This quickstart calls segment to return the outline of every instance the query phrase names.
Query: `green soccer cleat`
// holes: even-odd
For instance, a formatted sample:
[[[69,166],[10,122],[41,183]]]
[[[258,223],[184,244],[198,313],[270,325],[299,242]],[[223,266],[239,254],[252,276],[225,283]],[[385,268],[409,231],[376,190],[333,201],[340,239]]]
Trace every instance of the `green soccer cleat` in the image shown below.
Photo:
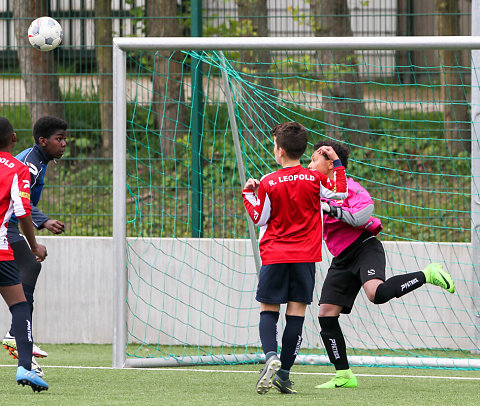
[[[356,377],[352,374],[351,373],[349,378],[342,377],[337,375],[329,381],[323,384],[314,387],[317,389],[324,389],[347,388],[354,388],[358,386],[358,383]]]
[[[272,355],[266,362],[265,366],[261,372],[259,378],[257,382],[256,389],[258,394],[263,394],[267,393],[272,386],[272,381],[275,375],[281,367],[281,362],[277,355]]]
[[[16,343],[16,339],[8,333],[7,333],[3,339],[2,344],[3,346],[14,359],[18,359],[18,355]],[[40,358],[43,358],[48,356],[47,352],[43,350],[34,343],[33,346],[32,352],[33,356]]]
[[[455,293],[455,288],[453,280],[450,274],[444,270],[441,264],[437,263],[430,263],[423,271],[424,275],[425,273],[426,282],[434,285],[439,286],[451,293]]]
[[[289,379],[283,380],[278,377],[278,375],[277,375],[273,378],[272,382],[272,386],[277,390],[283,394],[297,394],[296,390],[292,388],[293,382]]]

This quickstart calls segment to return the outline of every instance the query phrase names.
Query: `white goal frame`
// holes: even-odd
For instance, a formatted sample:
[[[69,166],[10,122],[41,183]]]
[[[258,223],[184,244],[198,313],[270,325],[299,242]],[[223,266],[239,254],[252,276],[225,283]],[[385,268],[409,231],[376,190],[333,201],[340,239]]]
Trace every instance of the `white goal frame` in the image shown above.
[[[215,361],[216,356],[193,357],[183,358],[181,363],[175,360],[171,361],[152,358],[140,359],[126,359],[127,327],[126,207],[126,51],[137,50],[214,50],[218,51],[237,50],[336,50],[340,49],[365,50],[464,49],[472,50],[471,96],[472,102],[472,150],[472,190],[471,207],[480,207],[480,152],[479,148],[480,120],[476,122],[480,116],[480,36],[445,36],[427,37],[417,36],[411,37],[292,37],[287,38],[273,37],[233,37],[211,38],[157,37],[143,38],[125,37],[113,39],[113,237],[114,290],[113,357],[113,368],[134,367],[183,366]],[[471,368],[480,368],[480,359],[421,358],[395,357],[350,356],[349,360],[356,365],[372,365]],[[476,234],[480,227],[480,212],[472,211],[472,225],[471,240],[474,259],[475,273],[480,276],[480,236]],[[318,364],[327,364],[330,360],[325,356],[305,356],[297,358],[297,363]],[[252,360],[249,355],[232,355],[232,361],[245,362]],[[237,149],[237,160],[241,180],[246,175],[242,171],[241,155]],[[236,134],[236,123],[234,113],[230,118],[234,139]],[[254,230],[250,224],[249,230],[252,242],[255,246]],[[478,287],[475,297],[480,297],[480,287]],[[480,321],[476,330],[480,335]],[[226,93],[227,105],[230,99]],[[256,259],[257,268],[259,259],[257,254]],[[224,355],[222,361],[228,361]],[[480,309],[480,302],[475,307]],[[233,107],[229,105],[229,112]]]

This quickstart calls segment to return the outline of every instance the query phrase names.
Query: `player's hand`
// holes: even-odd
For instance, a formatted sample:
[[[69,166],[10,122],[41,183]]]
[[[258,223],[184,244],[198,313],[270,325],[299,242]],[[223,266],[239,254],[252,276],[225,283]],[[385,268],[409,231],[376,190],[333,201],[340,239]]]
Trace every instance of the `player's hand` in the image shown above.
[[[318,153],[322,155],[326,155],[330,160],[334,161],[340,158],[338,156],[334,149],[330,146],[321,146],[317,151]]]
[[[321,206],[323,213],[329,215],[329,216],[337,219],[341,219],[342,215],[342,211],[341,208],[322,201]]]
[[[256,179],[250,178],[246,183],[244,187],[245,190],[250,190],[255,191],[258,187],[260,183],[260,181]]]
[[[65,227],[64,223],[58,220],[47,220],[43,225],[45,228],[54,234],[60,234],[64,232]]]
[[[36,256],[38,262],[42,262],[46,257],[47,255],[47,251],[46,246],[41,244],[37,244],[37,247],[34,249],[32,249],[32,253]]]

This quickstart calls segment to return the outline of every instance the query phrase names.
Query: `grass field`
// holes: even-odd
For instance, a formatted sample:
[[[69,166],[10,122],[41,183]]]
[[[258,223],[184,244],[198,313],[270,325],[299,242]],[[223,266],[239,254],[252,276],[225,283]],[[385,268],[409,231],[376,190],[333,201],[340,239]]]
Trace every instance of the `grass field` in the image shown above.
[[[360,385],[357,389],[317,390],[313,386],[328,380],[333,368],[322,366],[294,366],[292,377],[299,395],[282,395],[273,390],[263,396],[255,393],[255,385],[261,365],[216,366],[158,369],[131,369],[111,370],[111,345],[42,345],[50,355],[41,362],[45,372],[45,378],[51,387],[47,392],[35,393],[29,388],[15,385],[15,363],[2,348],[0,355],[0,404],[5,405],[133,405],[292,405],[417,405],[478,405],[480,393],[480,371],[388,368],[354,368]]]

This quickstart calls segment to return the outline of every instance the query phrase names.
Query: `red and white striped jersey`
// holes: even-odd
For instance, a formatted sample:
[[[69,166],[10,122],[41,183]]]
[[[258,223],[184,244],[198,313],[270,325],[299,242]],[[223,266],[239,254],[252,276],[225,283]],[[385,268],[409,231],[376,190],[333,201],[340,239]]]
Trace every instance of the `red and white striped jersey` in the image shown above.
[[[8,222],[13,212],[19,218],[27,216],[31,213],[30,196],[30,174],[27,167],[8,152],[0,151],[0,216],[1,220],[0,227],[0,261],[7,261],[14,260],[13,251],[10,246],[7,239],[7,232]]]
[[[335,176],[333,181],[318,171],[306,169],[299,165],[297,166],[284,168],[264,176],[260,181],[257,194],[250,190],[243,190],[244,204],[250,217],[256,225],[260,226],[260,236],[259,247],[263,265],[278,263],[290,263],[317,262],[321,261],[322,239],[323,228],[320,201],[320,197],[332,199],[344,199],[348,196],[345,171],[343,166],[335,167]]]

